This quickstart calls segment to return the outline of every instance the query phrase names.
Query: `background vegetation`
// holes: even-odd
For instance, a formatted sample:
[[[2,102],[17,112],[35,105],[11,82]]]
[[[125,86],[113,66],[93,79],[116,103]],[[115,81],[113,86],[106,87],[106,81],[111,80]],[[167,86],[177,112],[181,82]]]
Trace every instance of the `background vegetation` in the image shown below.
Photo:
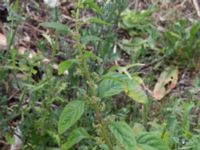
[[[192,2],[185,0],[181,1],[159,0],[140,1],[116,0],[105,0],[99,1],[91,0],[61,1],[57,6],[49,1],[5,1],[0,3],[0,142],[0,149],[23,150],[66,150],[70,149],[85,150],[200,150],[200,144],[200,58],[200,42],[199,35],[200,23]]]

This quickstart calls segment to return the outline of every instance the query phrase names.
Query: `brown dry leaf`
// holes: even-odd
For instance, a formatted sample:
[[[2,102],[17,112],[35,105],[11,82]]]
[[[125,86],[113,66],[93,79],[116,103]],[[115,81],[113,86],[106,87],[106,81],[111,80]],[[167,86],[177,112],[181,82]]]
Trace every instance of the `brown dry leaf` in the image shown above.
[[[176,84],[177,84],[178,76],[178,68],[173,66],[169,67],[165,70],[165,71],[161,73],[160,78],[159,77],[158,81],[155,86],[153,92],[153,96],[156,100],[160,100],[174,88],[175,88]]]
[[[1,33],[0,34],[0,50],[5,50],[7,47],[7,40],[5,35]]]

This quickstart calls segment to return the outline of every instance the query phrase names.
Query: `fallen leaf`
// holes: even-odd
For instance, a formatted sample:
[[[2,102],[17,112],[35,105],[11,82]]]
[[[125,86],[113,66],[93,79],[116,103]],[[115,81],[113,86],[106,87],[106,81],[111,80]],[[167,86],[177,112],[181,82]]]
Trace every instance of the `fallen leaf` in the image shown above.
[[[7,40],[5,35],[1,33],[0,34],[0,50],[5,50],[7,47]]]
[[[156,100],[160,100],[174,88],[175,88],[176,84],[177,84],[178,76],[178,68],[173,66],[169,67],[165,70],[165,71],[161,73],[160,78],[159,77],[158,81],[155,86],[153,92],[153,96]]]

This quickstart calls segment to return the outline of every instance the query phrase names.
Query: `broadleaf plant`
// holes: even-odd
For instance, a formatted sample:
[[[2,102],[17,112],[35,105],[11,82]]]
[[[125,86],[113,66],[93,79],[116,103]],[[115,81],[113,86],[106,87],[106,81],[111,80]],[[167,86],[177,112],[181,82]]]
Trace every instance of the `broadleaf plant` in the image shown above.
[[[99,84],[99,96],[103,98],[108,97],[124,92],[131,98],[137,102],[144,104],[145,104],[148,102],[148,98],[143,88],[142,90],[142,85],[140,81],[141,79],[138,77],[137,76],[129,78],[127,75],[119,73],[111,72],[109,72],[109,73],[103,76]]]
[[[84,101],[76,100],[77,101],[73,101],[67,104],[62,113],[60,116],[58,124],[58,131],[61,135],[63,133],[78,121],[84,112],[84,105],[85,105]]]
[[[115,137],[120,143],[125,150],[135,150],[137,145],[136,142],[136,140],[133,132],[131,128],[127,123],[123,122],[114,122],[109,125],[109,129],[110,129],[112,133]]]
[[[81,140],[90,138],[90,136],[84,128],[77,128],[72,131],[67,139],[67,142],[62,145],[62,149],[65,150],[67,150],[71,148],[76,144],[81,141]]]
[[[3,6],[8,12],[7,22],[0,23],[0,33],[2,40],[0,52],[0,149],[45,150],[66,150],[70,149],[87,150],[168,150],[186,149],[199,150],[200,137],[199,122],[199,94],[200,78],[196,72],[199,68],[197,64],[200,44],[199,35],[200,23],[182,20],[176,21],[172,26],[167,24],[160,11],[169,11],[165,17],[171,14],[170,9],[162,0],[150,1],[136,1],[132,2],[127,0],[86,0],[62,1],[53,7],[43,7],[43,1],[19,1],[4,1],[3,5],[0,4],[0,14]],[[186,71],[182,69],[193,64],[194,71],[189,66]],[[190,80],[190,77],[195,75],[196,80]],[[181,8],[186,2],[186,1],[177,6]],[[154,9],[157,5],[163,9]],[[155,86],[154,91],[148,90]],[[4,16],[0,15],[1,22]],[[153,8],[148,3],[154,4]]]
[[[158,137],[150,133],[143,133],[136,138],[137,142],[139,145],[140,149],[145,150],[169,150],[169,148],[166,143],[163,142],[162,139],[161,139]]]

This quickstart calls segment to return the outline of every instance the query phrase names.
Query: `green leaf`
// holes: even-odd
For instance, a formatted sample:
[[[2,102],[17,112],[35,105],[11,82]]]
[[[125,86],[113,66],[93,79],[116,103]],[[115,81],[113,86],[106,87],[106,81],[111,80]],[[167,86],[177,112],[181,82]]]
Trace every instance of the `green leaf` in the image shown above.
[[[71,67],[74,62],[75,64],[75,60],[65,60],[67,61],[63,61],[59,64],[58,69],[58,74],[61,75],[62,74]]]
[[[154,9],[144,10],[146,11],[140,12],[134,11],[129,9],[125,9],[121,14],[121,21],[119,25],[121,28],[131,31],[131,30],[134,31],[131,29],[136,29],[144,32],[150,29],[152,29],[152,25],[150,19],[149,19],[151,15],[154,11]],[[135,34],[137,34],[136,32]]]
[[[142,145],[138,144],[138,150],[159,150],[155,148],[148,145]]]
[[[81,41],[82,43],[87,44],[89,42],[96,42],[101,41],[101,38],[100,38],[96,36],[91,35],[88,35],[81,37]]]
[[[193,37],[197,34],[200,29],[200,22],[198,22],[193,25],[192,26],[190,30],[191,37]]]
[[[84,111],[84,105],[85,105],[84,101],[83,101],[75,100],[77,101],[72,101],[67,105],[65,107],[59,119],[58,126],[58,131],[61,135],[63,133],[78,121],[82,115]]]
[[[127,39],[121,41],[120,47],[130,55],[136,54],[138,53],[139,55],[139,53],[143,47],[145,47],[147,44],[147,40],[145,40],[141,38],[135,38],[132,40],[125,40]]]
[[[114,122],[109,125],[109,128],[115,137],[120,143],[121,144],[122,144],[125,150],[135,150],[136,148],[136,144],[137,146],[136,142],[133,132],[131,128],[127,123],[123,122]]]
[[[53,29],[60,33],[64,34],[65,36],[67,34],[69,30],[67,26],[61,23],[57,22],[44,22],[40,24],[41,26]]]
[[[141,82],[138,80],[141,78],[137,77],[133,77],[133,78],[128,81],[127,81],[125,89],[126,94],[131,98],[137,102],[144,104],[146,104],[148,102],[148,98],[145,92],[142,88]]]
[[[56,143],[56,144],[60,145],[60,139],[59,135],[50,130],[47,131],[47,132],[50,137],[51,137],[51,141]]]
[[[136,76],[131,79],[126,76],[126,75],[114,72],[111,72],[103,76],[101,82],[99,83],[98,90],[100,97],[104,98],[119,94],[120,92],[125,91],[126,94],[131,98],[137,102],[144,104],[145,104],[149,101],[145,92],[142,88],[142,79]]]
[[[134,123],[133,130],[133,131],[135,135],[135,136],[139,135],[145,131],[145,128],[142,124],[138,123]]]
[[[181,36],[177,33],[170,31],[166,31],[164,34],[165,36],[170,42],[174,44],[179,40],[181,40]]]
[[[94,17],[90,19],[90,22],[99,24],[103,25],[107,25],[109,26],[113,25],[99,18],[96,18]]]
[[[139,144],[142,149],[143,150],[169,150],[169,148],[166,143],[163,142],[162,139],[161,139],[150,133],[146,132],[142,133],[140,136],[136,137],[138,138],[136,139],[138,144]]]
[[[124,88],[121,82],[116,80],[110,79],[107,79],[103,80],[99,85],[99,89],[98,87],[100,97],[104,98],[114,96],[112,95],[116,95],[123,91]]]
[[[69,136],[67,140],[67,142],[62,145],[62,149],[67,150],[71,148],[71,147],[79,142],[84,139],[89,138],[90,138],[90,136],[84,128],[78,128],[74,130],[73,130]]]
[[[100,8],[97,3],[93,0],[83,0],[83,4],[87,6],[94,11],[99,14],[103,13],[102,12]]]
[[[98,90],[100,97],[104,98],[114,96],[112,95],[116,95],[118,94],[124,90],[124,87],[123,82],[124,78],[127,78],[123,75],[118,73],[109,73],[104,76],[103,77],[101,82],[99,83]]]
[[[95,60],[101,59],[92,52],[90,51],[85,51],[83,55],[86,57],[84,58]]]

